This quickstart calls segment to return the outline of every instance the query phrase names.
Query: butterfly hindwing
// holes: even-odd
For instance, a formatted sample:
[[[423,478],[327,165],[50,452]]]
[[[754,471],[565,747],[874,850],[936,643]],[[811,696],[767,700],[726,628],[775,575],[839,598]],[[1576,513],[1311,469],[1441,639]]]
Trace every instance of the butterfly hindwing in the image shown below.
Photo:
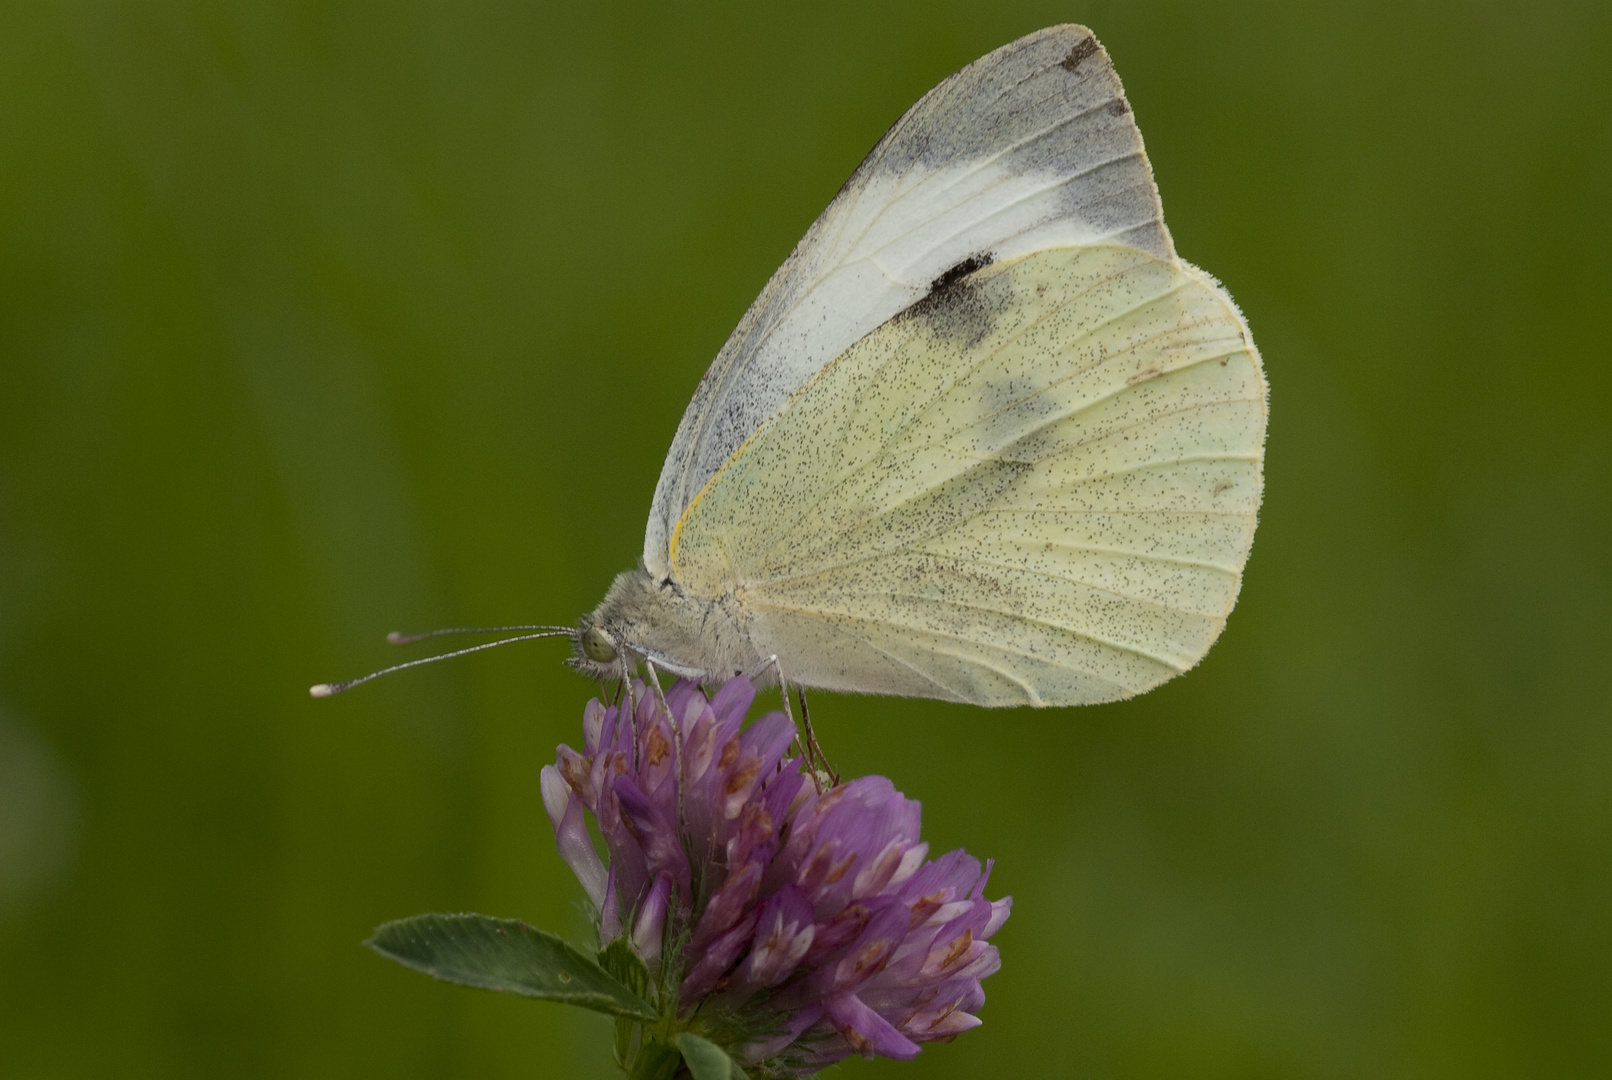
[[[1266,391],[1256,352],[1233,302],[1206,274],[1131,247],[1054,248],[988,264],[959,277],[857,342],[798,389],[710,480],[678,523],[669,558],[684,588],[714,594],[739,581],[759,649],[792,658],[794,678],[811,686],[1005,704],[1079,704],[1130,697],[1193,665],[1213,642],[1235,600],[1260,498]]]

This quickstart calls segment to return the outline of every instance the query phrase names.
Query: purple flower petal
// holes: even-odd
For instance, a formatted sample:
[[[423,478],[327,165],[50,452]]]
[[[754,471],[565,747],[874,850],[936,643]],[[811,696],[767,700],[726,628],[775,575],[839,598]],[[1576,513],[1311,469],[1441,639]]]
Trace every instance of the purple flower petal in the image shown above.
[[[1012,904],[1012,897],[1008,896],[991,903],[992,913],[985,928],[979,935],[983,938],[989,938],[1005,923],[1011,912]]]
[[[821,969],[813,980],[817,989],[826,996],[855,990],[882,972],[895,954],[908,928],[908,913],[900,903],[886,903],[881,910],[875,912],[856,939],[839,959]]]
[[[584,754],[589,757],[596,755],[600,749],[602,733],[607,710],[601,702],[595,699],[589,701],[584,711],[583,727],[584,733]]]
[[[900,1026],[902,1031],[910,1036],[927,1041],[951,1038],[965,1030],[979,1026],[982,1021],[977,1017],[953,1005],[939,1010],[925,1010],[914,1014]]]
[[[634,950],[652,970],[657,967],[661,956],[668,905],[673,883],[670,874],[662,873],[657,876],[649,894],[639,912],[633,931],[631,943]]]
[[[825,1012],[837,1031],[845,1038],[852,1051],[867,1059],[879,1055],[907,1061],[919,1054],[919,1047],[873,1010],[866,1005],[852,992],[824,999]]]
[[[802,892],[792,884],[787,886],[768,898],[761,908],[751,952],[740,974],[742,981],[752,987],[765,988],[776,985],[792,974],[810,947],[815,935],[811,906]]]
[[[663,809],[642,792],[629,775],[622,775],[615,778],[614,791],[624,823],[641,851],[647,875],[669,873],[678,884],[683,894],[688,896],[689,868],[686,855],[680,843],[675,824],[663,814]]]
[[[728,840],[725,851],[726,863],[729,867],[742,866],[753,861],[765,864],[770,861],[776,849],[776,829],[773,818],[763,802],[751,802],[744,807],[739,817],[736,830]]]
[[[737,678],[726,682],[710,699],[710,706],[714,713],[726,723],[731,722],[735,730],[742,723],[754,700],[756,693],[753,685],[747,679]]]
[[[690,950],[696,953],[704,950],[711,940],[726,933],[739,919],[758,892],[762,873],[761,865],[752,863],[744,867],[736,874],[732,875],[712,897],[700,919],[690,944]]]
[[[616,887],[616,868],[613,864],[609,870],[603,902],[600,906],[600,923],[599,936],[601,946],[609,944],[621,936],[623,929]]]
[[[858,778],[824,795],[807,811],[812,819],[799,836],[792,834],[787,854],[796,858],[800,867],[795,880],[812,897],[819,920],[831,916],[855,897],[871,894],[856,890],[862,867],[868,869],[867,884],[881,888],[892,878],[907,848],[919,843],[920,809],[918,803],[905,799],[886,778],[873,776]],[[881,856],[889,861],[880,865]]]
[[[848,905],[827,922],[818,922],[814,941],[804,961],[810,966],[817,966],[861,935],[874,913],[868,903],[857,901]]]
[[[795,737],[795,727],[780,713],[772,713],[759,719],[739,737],[735,753],[731,762],[724,755],[721,779],[721,817],[728,821],[734,820],[776,765]]]
[[[870,985],[858,991],[858,996],[866,1004],[902,1027],[905,1018],[924,1010],[934,1011],[943,1008],[960,1008],[969,1012],[975,1012],[984,1005],[985,995],[977,979],[961,978],[919,987],[907,985],[894,985],[882,987]]]
[[[640,754],[636,777],[637,786],[656,803],[664,817],[675,818],[676,802],[675,772],[678,749],[670,722],[660,713],[647,714],[641,706],[639,719],[640,739]]]
[[[731,1052],[740,1059],[753,1062],[766,1060],[782,1052],[820,1021],[824,1017],[825,1009],[818,1003],[796,1010],[763,1041],[740,1044],[731,1048]]]
[[[685,1009],[717,988],[722,977],[740,955],[753,935],[758,913],[753,911],[724,934],[711,941],[685,978],[681,988],[681,1001]]]
[[[576,875],[594,906],[601,906],[605,896],[606,869],[595,850],[587,829],[581,801],[573,797],[569,786],[554,766],[545,766],[540,773],[540,785],[546,810],[553,826],[560,854]]]
[[[589,759],[563,744],[557,750],[556,768],[573,791],[590,808],[597,804],[597,793],[593,786]]]

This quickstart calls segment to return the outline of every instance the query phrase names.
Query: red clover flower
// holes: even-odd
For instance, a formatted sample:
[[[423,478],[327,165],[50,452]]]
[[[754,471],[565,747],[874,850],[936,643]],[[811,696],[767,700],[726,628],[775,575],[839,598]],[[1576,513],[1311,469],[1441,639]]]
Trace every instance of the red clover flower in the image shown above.
[[[593,701],[585,709],[583,751],[560,746],[557,762],[541,771],[542,794],[561,855],[578,876],[597,914],[601,964],[652,1004],[656,1018],[618,1017],[617,1059],[633,1076],[676,1073],[675,1044],[687,1033],[725,1050],[734,1064],[756,1076],[804,1076],[851,1054],[911,1059],[926,1041],[947,1040],[980,1023],[981,981],[1001,965],[990,938],[1008,917],[1012,899],[984,899],[990,869],[959,849],[931,861],[919,836],[920,807],[881,776],[862,777],[819,792],[792,748],[797,730],[782,712],[771,712],[743,726],[756,692],[746,680],[734,678],[708,699],[695,685],[681,681],[664,696],[667,710],[640,684],[634,684],[634,713]],[[591,815],[609,858],[600,858],[586,816]]]

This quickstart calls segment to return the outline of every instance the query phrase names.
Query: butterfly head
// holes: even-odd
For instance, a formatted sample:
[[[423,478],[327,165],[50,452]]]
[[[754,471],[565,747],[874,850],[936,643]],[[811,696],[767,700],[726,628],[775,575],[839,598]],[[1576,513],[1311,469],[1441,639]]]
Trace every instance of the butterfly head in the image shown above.
[[[618,679],[646,661],[656,672],[716,684],[735,674],[751,670],[760,660],[743,627],[742,613],[735,613],[730,597],[708,600],[690,595],[669,577],[655,578],[641,566],[618,575],[599,607],[582,619],[572,636],[572,656],[565,661],[574,670],[593,679]]]
[[[582,618],[572,636],[572,655],[565,661],[572,669],[589,678],[603,680],[627,677],[643,657],[661,656],[653,631],[658,605],[648,576],[641,568],[618,575],[604,599],[593,611]]]

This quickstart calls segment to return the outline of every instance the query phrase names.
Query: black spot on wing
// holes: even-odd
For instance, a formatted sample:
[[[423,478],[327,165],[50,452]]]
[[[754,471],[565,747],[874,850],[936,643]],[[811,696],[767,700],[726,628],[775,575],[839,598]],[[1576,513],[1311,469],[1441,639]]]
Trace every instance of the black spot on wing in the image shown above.
[[[991,264],[993,256],[987,252],[970,256],[949,268],[933,280],[930,287],[930,295],[953,286],[969,275]]]
[[[986,289],[974,275],[994,262],[992,253],[983,252],[956,263],[933,280],[928,293],[908,307],[899,317],[925,320],[934,334],[944,339],[959,340],[970,347],[989,334],[1005,304],[1002,288]]]
[[[1099,48],[1094,37],[1087,37],[1075,45],[1059,66],[1071,73],[1076,72],[1082,62],[1096,53]]]
[[[907,308],[905,314],[915,317],[931,317],[943,310],[967,305],[976,290],[970,276],[993,263],[994,257],[988,252],[973,255],[955,264],[933,279],[928,293]]]

